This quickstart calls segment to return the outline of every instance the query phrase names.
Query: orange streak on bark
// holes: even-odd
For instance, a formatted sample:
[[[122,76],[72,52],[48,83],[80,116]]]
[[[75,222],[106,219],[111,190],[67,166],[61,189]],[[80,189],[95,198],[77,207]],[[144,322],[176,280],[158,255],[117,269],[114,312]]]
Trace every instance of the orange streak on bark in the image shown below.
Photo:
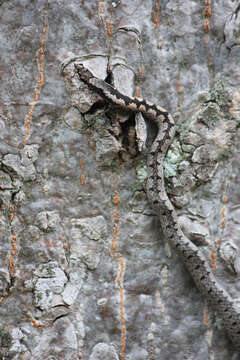
[[[111,24],[110,20],[106,20],[107,33],[110,38],[112,34],[111,28]]]
[[[226,210],[225,206],[223,206],[222,211],[222,216],[225,217],[225,210]]]
[[[15,210],[14,206],[11,206],[10,210],[9,219],[11,223],[13,219],[15,214]]]
[[[216,263],[214,251],[214,248],[212,248],[211,255],[210,253],[212,267],[215,271],[216,269]]]
[[[204,28],[206,32],[209,32],[210,30],[210,23],[208,19],[205,21],[205,23]]]
[[[155,28],[159,26],[159,0],[156,0],[155,4],[154,15],[154,24]]]
[[[223,203],[227,203],[228,199],[226,195],[224,195],[223,198],[222,202],[223,200]]]
[[[86,185],[86,181],[84,173],[85,168],[84,163],[82,159],[80,159],[80,163],[81,173],[80,177],[81,179],[81,183],[82,185]]]
[[[116,207],[119,203],[119,195],[117,194],[115,195],[113,201],[115,206],[116,204]]]
[[[117,255],[119,262],[120,267],[116,280],[116,286],[118,290],[119,294],[120,301],[119,304],[119,309],[121,325],[121,350],[120,359],[123,360],[125,359],[125,355],[126,333],[125,323],[124,306],[124,301],[123,280],[125,270],[125,266],[124,259],[121,255],[122,254],[117,253],[116,255]],[[113,199],[113,202],[116,207],[116,209],[114,215],[114,225],[113,229],[114,233],[111,239],[112,251],[114,254],[116,251],[116,243],[115,239],[119,234],[119,230],[117,225],[119,221],[119,211],[117,207],[118,207],[119,201],[119,196],[120,195],[116,194]]]
[[[81,183],[82,185],[86,185],[86,182],[84,174],[81,174]]]
[[[207,17],[211,17],[212,13],[210,6],[207,6],[205,10],[205,14]]]
[[[212,66],[213,62],[213,58],[211,54],[209,57],[209,66]]]
[[[119,231],[117,226],[114,226],[114,232],[117,237],[119,235]]]
[[[205,315],[205,323],[208,324],[209,320],[209,315],[208,310],[206,310]]]
[[[140,97],[140,88],[138,86],[136,89],[136,97]]]
[[[115,252],[116,250],[116,242],[114,237],[113,235],[111,240],[112,244],[112,252]]]
[[[139,81],[141,81],[143,76],[143,70],[142,66],[139,66]]]
[[[212,13],[211,8],[211,1],[209,0],[205,0],[205,4],[207,5],[205,9],[205,16],[207,17],[211,17]]]
[[[11,252],[13,256],[16,254],[16,238],[15,234],[12,233],[11,249]]]
[[[114,220],[117,225],[119,222],[119,212],[117,209],[115,212],[115,216]]]
[[[177,82],[177,91],[179,95],[182,95],[183,94],[182,85],[181,87],[181,82],[179,79]]]
[[[121,285],[121,281],[123,277],[124,271],[125,270],[124,261],[123,257],[121,257],[119,258],[120,268],[120,272],[116,280],[116,281],[119,287]]]
[[[15,270],[12,256],[10,256],[9,261],[10,274],[10,278],[13,278],[15,274]]]
[[[32,322],[33,327],[40,328],[45,326],[45,325],[38,323],[32,318],[30,318],[31,324]]]
[[[222,214],[222,218],[221,227],[224,228],[225,226],[226,220],[225,216],[226,210],[225,206],[223,206],[221,214]]]
[[[120,309],[122,321],[121,320],[122,325],[122,329],[121,342],[121,355],[120,353],[121,360],[124,360],[125,358],[124,354],[125,352],[126,336],[126,329],[124,324],[125,324],[124,318],[123,305],[123,301],[122,299],[122,304],[120,304]],[[122,296],[123,291],[124,290],[120,289],[120,297],[124,298],[123,297],[123,294]]]
[[[34,90],[33,101],[25,118],[25,131],[24,146],[26,146],[28,139],[29,141],[32,116],[38,99],[39,98],[41,89],[44,84],[45,80],[44,79],[43,65],[44,57],[44,52],[46,33],[48,24],[47,23],[47,11],[45,10],[43,22],[43,26],[42,31],[40,45],[38,63],[38,80],[36,86]],[[49,1],[48,0],[47,5],[49,5]]]

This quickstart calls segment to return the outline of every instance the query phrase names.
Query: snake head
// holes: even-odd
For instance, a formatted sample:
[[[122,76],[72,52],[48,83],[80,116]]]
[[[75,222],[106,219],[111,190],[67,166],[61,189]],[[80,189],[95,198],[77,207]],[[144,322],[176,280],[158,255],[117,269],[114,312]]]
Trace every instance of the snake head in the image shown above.
[[[76,70],[78,74],[80,79],[85,82],[88,83],[89,83],[89,80],[94,77],[92,73],[86,68],[85,68],[83,64],[79,63],[80,64],[74,64]]]

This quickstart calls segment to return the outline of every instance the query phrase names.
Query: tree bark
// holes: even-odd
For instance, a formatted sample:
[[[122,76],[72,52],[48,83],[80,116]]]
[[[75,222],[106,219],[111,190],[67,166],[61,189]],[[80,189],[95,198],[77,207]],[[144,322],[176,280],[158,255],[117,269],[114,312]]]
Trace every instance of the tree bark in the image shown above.
[[[240,83],[239,59],[240,55],[240,9],[237,1],[149,0],[118,1],[2,0],[0,4],[1,35],[0,86],[0,227],[1,231],[0,256],[0,359],[92,359],[120,360],[237,359],[238,354],[228,339],[218,315],[213,313],[197,290],[182,262],[162,234],[159,220],[148,203],[145,188],[147,174],[146,153],[156,132],[152,123],[141,118],[103,104],[100,97],[79,81],[74,71],[74,61],[83,62],[96,76],[105,79],[108,65],[113,73],[115,86],[124,94],[143,97],[167,109],[176,119],[176,135],[165,161],[166,188],[179,216],[179,222],[188,238],[199,246],[211,265],[218,280],[237,302],[240,295],[239,285],[240,181],[239,165]],[[66,66],[61,74],[62,62]]]

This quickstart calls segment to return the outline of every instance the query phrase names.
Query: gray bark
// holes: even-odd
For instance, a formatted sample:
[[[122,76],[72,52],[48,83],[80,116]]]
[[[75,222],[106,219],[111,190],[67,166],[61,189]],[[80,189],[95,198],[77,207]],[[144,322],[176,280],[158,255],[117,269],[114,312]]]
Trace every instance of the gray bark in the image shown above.
[[[179,220],[186,235],[199,246],[214,269],[216,277],[237,302],[240,296],[239,278],[240,216],[239,168],[240,112],[240,9],[237,1],[180,1],[176,0],[162,1],[56,1],[2,0],[0,4],[0,79],[0,230],[0,359],[40,359],[173,360],[238,359],[238,354],[227,338],[220,318],[207,307],[181,260],[170,247],[161,233],[160,222],[148,203],[145,190],[146,176],[146,150],[140,153],[136,143],[135,124],[132,114],[110,108],[87,112],[99,98],[76,78],[72,61],[65,69],[65,77],[61,73],[61,64],[75,58],[84,62],[98,77],[105,78],[108,56],[113,70],[115,86],[124,93],[135,96],[138,87],[141,96],[167,109],[176,118],[177,134],[165,160],[165,174],[168,193],[179,214]],[[156,133],[153,124],[147,121],[148,147]],[[143,142],[146,131],[141,118],[137,122],[143,126],[137,134]]]

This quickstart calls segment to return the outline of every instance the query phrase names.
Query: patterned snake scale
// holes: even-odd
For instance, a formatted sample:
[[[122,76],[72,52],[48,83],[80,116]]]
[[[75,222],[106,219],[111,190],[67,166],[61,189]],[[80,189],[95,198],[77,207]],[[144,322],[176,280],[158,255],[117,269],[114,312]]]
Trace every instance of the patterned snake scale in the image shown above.
[[[75,64],[75,68],[81,81],[87,84],[93,90],[99,94],[103,99],[112,104],[136,112],[141,112],[154,121],[158,128],[158,133],[153,143],[149,152],[147,161],[148,169],[147,192],[148,198],[160,219],[163,231],[166,237],[182,258],[196,285],[213,309],[217,311],[221,317],[229,337],[239,351],[240,349],[240,309],[235,306],[234,302],[222,287],[217,283],[208,263],[196,246],[184,235],[179,225],[176,213],[166,193],[164,184],[163,163],[165,155],[174,137],[174,121],[172,117],[166,110],[143,99],[129,97],[122,94],[116,89],[104,81],[94,77],[92,73],[81,64]]]

